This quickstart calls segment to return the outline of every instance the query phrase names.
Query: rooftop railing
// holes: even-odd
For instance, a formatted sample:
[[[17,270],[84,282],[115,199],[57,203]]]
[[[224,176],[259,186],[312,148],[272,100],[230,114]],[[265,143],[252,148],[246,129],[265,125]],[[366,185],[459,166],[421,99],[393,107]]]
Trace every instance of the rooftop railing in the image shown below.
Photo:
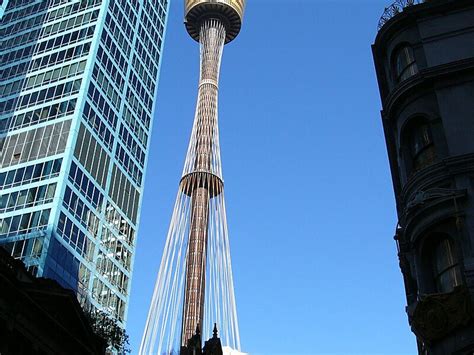
[[[396,0],[395,2],[390,5],[390,6],[385,8],[384,12],[379,21],[378,26],[378,30],[380,30],[385,24],[387,22],[392,18],[403,11],[404,9],[408,7],[426,2],[428,0]]]

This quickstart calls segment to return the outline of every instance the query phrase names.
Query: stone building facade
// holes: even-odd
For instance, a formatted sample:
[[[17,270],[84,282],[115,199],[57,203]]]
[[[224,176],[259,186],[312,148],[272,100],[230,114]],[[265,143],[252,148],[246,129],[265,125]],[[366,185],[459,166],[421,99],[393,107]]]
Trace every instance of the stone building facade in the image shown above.
[[[397,205],[398,221],[395,238],[406,291],[408,320],[417,340],[419,354],[472,354],[474,350],[473,298],[474,294],[474,3],[470,0],[449,0],[411,1],[405,0],[387,9],[380,23],[379,30],[372,48],[382,104],[382,118]]]

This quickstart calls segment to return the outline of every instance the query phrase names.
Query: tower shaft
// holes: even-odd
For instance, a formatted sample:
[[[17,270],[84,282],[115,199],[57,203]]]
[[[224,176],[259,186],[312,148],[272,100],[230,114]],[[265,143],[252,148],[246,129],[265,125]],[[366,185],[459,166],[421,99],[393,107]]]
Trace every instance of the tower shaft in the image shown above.
[[[201,71],[197,106],[194,124],[195,146],[189,148],[194,151],[194,162],[187,176],[184,176],[182,188],[189,190],[184,192],[191,195],[191,221],[186,262],[186,280],[181,343],[185,345],[194,334],[198,326],[202,328],[204,315],[205,285],[206,257],[208,226],[209,206],[210,199],[219,193],[221,182],[219,177],[215,175],[215,165],[212,158],[218,137],[217,130],[217,115],[218,85],[220,65],[226,33],[224,25],[217,19],[208,19],[203,22],[200,29]]]
[[[203,321],[205,289],[205,283],[207,232],[209,197],[209,192],[207,188],[203,187],[196,187],[192,193],[192,215],[191,228],[189,237],[187,258],[186,265],[186,283],[183,322],[182,345],[186,345],[186,342],[194,335],[197,326],[202,327]]]

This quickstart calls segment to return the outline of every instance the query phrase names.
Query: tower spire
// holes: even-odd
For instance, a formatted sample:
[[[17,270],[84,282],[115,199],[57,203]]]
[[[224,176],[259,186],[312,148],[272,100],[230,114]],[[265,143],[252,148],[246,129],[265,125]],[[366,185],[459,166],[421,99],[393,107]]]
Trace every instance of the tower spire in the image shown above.
[[[214,323],[213,336],[214,340],[216,338],[218,338],[218,334],[217,323]]]
[[[177,198],[140,350],[140,354],[157,353],[168,353],[186,345],[189,339],[201,336],[207,339],[213,334],[217,338],[217,322],[219,326],[222,344],[240,350],[240,340],[234,292],[225,207],[218,129],[218,99],[220,67],[224,45],[234,39],[240,32],[245,0],[185,0],[185,25],[190,36],[200,43],[200,76],[198,88],[198,96],[193,127]]]

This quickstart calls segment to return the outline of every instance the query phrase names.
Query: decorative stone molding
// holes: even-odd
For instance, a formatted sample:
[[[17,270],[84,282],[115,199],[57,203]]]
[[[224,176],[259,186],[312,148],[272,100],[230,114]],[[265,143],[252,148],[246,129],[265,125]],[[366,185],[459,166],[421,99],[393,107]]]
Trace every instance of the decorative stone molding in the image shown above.
[[[422,191],[421,190],[414,194],[412,198],[407,202],[406,207],[406,212],[410,212],[410,210],[425,204],[429,201],[438,200],[444,200],[448,198],[456,199],[462,197],[466,195],[466,190],[451,189],[445,188],[433,188]]]
[[[466,286],[458,286],[450,293],[425,295],[416,305],[411,321],[411,326],[414,333],[426,343],[431,343],[446,336],[462,325],[468,324],[473,318],[472,308],[469,291]]]

